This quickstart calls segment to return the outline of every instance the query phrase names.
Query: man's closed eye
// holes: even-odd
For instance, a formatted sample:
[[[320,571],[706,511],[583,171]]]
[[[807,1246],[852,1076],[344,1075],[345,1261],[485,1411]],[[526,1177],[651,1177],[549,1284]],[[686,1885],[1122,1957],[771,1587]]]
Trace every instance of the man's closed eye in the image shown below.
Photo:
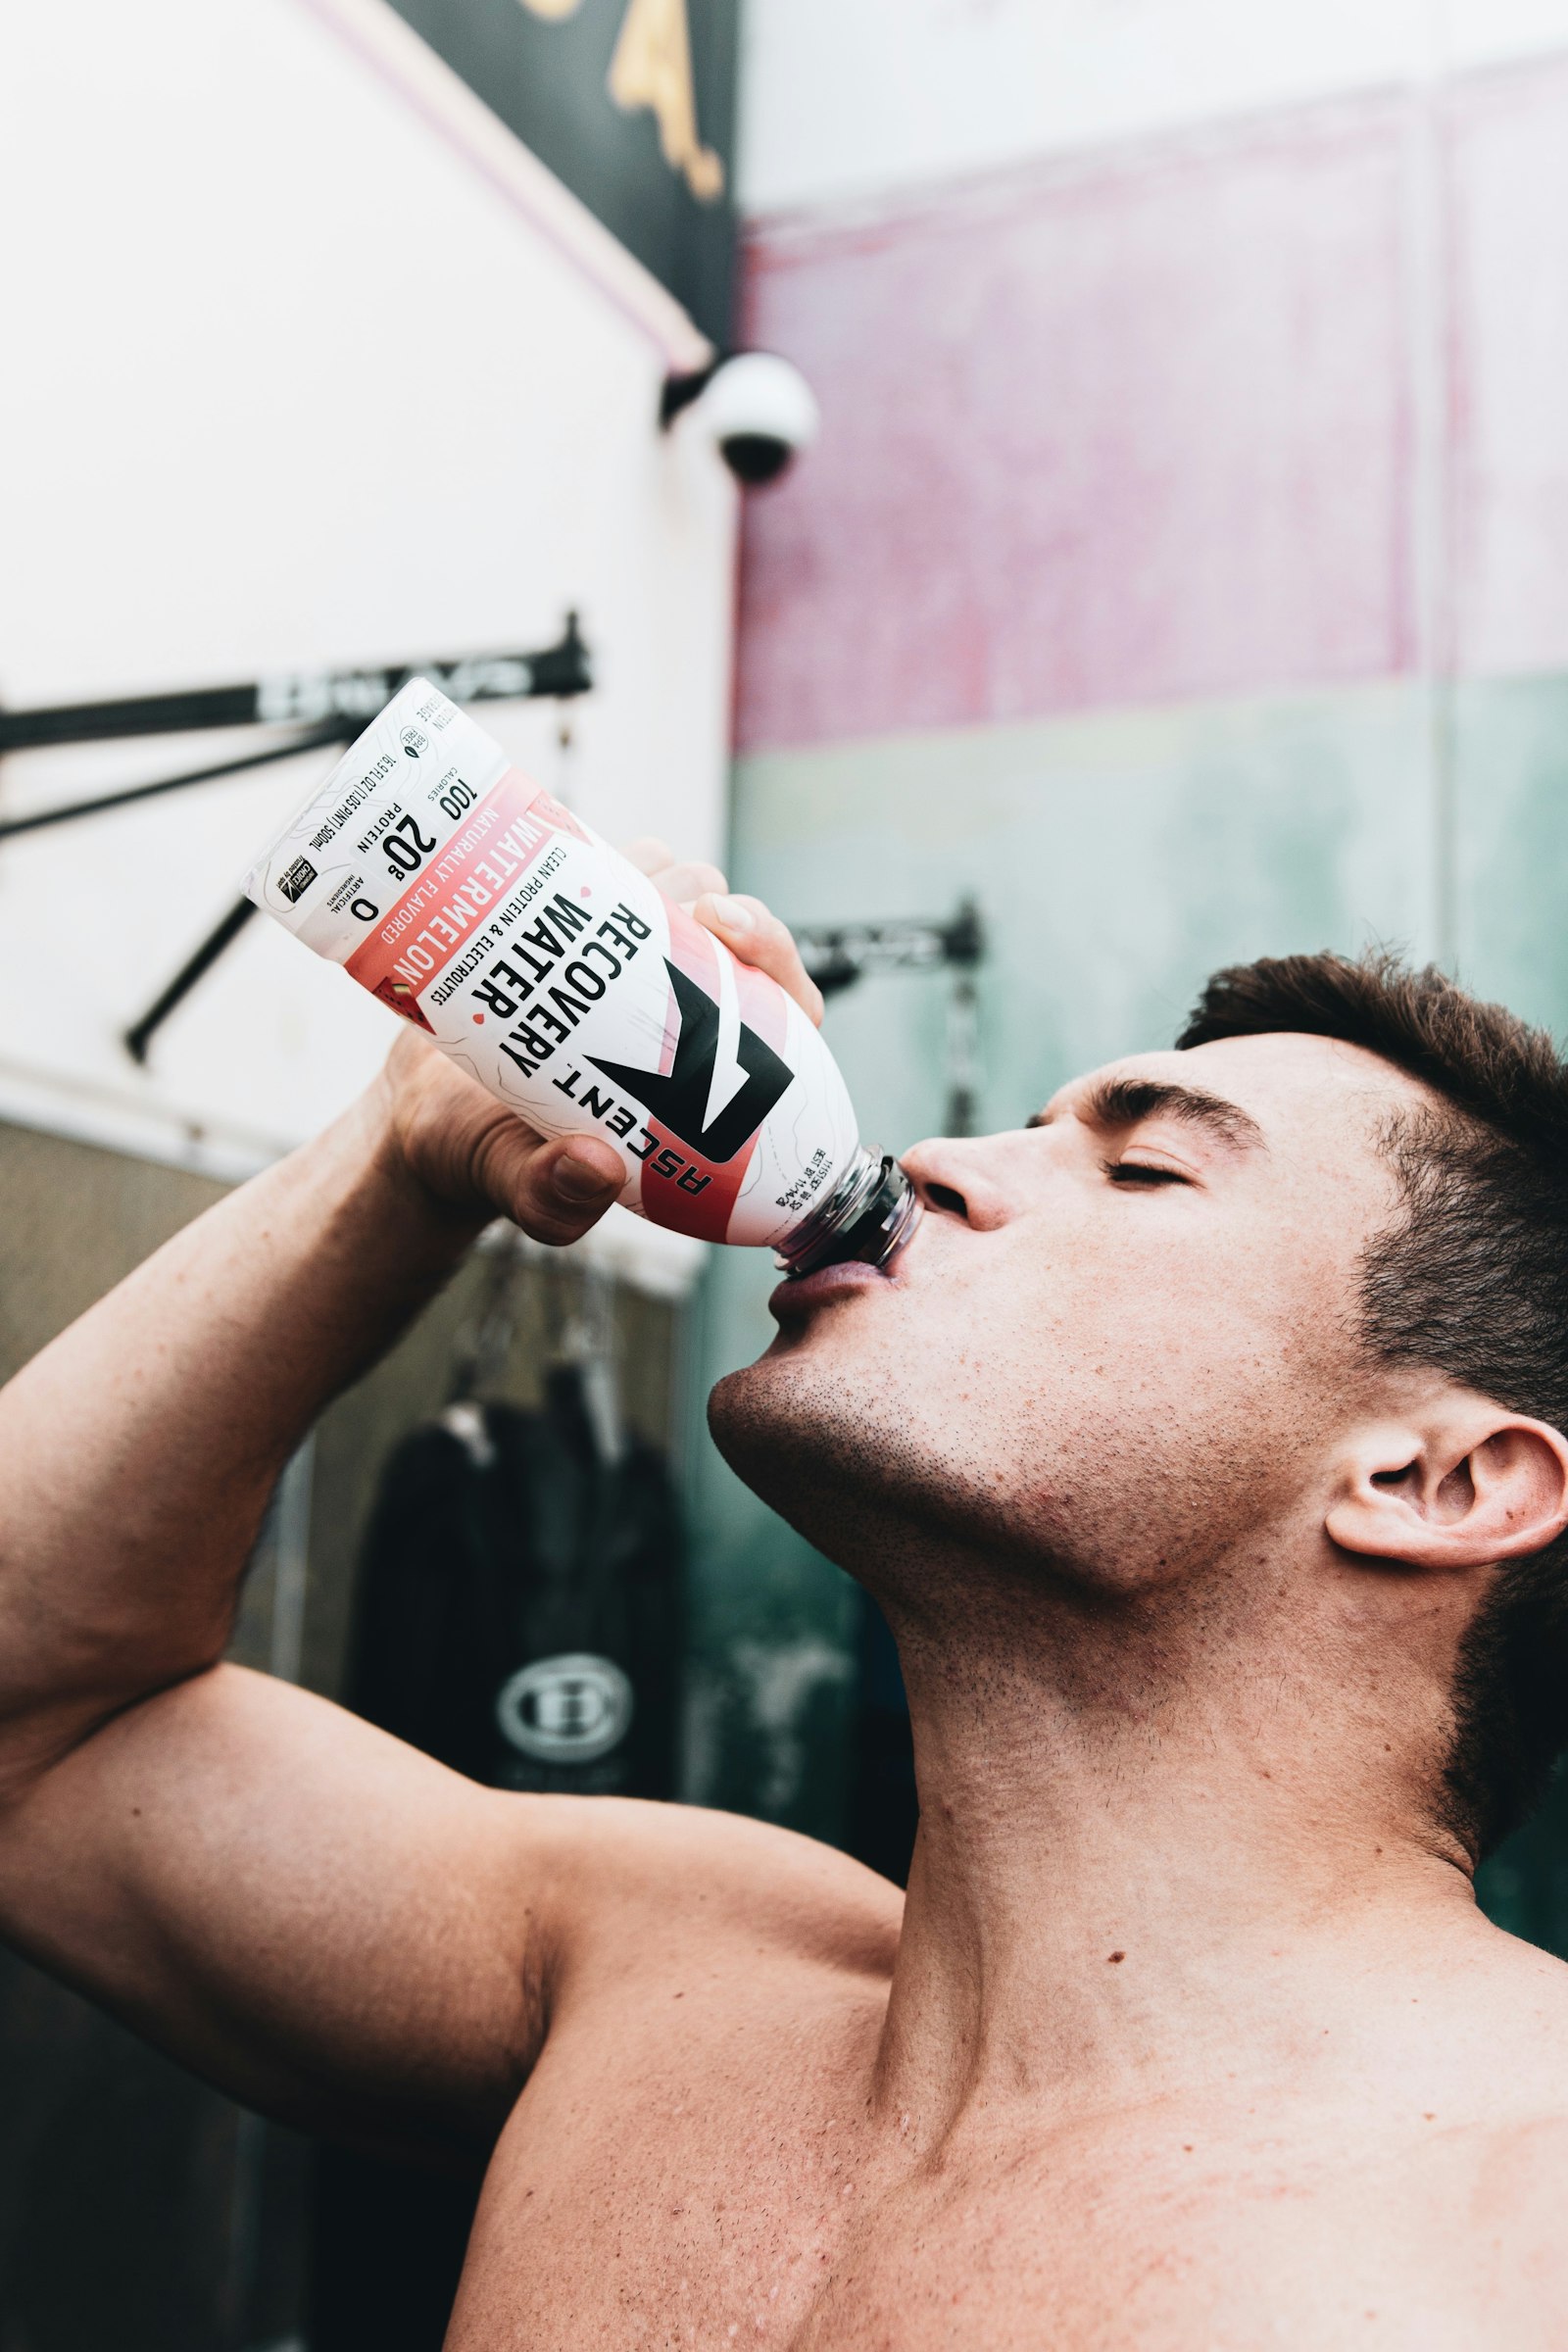
[[[1194,1180],[1185,1172],[1167,1164],[1140,1162],[1123,1159],[1103,1162],[1104,1171],[1112,1183],[1129,1189],[1164,1185],[1189,1185]]]

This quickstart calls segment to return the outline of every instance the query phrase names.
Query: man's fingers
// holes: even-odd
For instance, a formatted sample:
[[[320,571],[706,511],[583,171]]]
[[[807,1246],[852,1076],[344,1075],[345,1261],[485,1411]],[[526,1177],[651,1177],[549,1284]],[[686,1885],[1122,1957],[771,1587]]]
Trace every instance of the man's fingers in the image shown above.
[[[514,1119],[507,1129],[498,1128],[489,1142],[484,1172],[485,1190],[498,1208],[536,1240],[559,1246],[575,1241],[602,1217],[625,1184],[625,1170],[617,1153],[607,1144],[590,1137],[569,1137],[544,1142]]]
[[[648,836],[639,838],[625,847],[622,853],[630,862],[646,875],[652,877],[676,863],[673,852],[661,837]]]
[[[698,897],[691,908],[692,915],[725,943],[740,959],[769,974],[800,1004],[814,1024],[820,1025],[823,1011],[822,996],[806,971],[793,937],[785,924],[755,897],[709,891]]]
[[[722,871],[707,861],[679,859],[660,837],[648,836],[631,843],[622,854],[657,885],[664,896],[684,906],[705,893],[722,893],[727,887]]]
[[[663,896],[684,906],[708,894],[722,894],[728,887],[720,869],[705,861],[680,861],[658,871],[652,877]]]
[[[682,906],[730,947],[739,958],[768,973],[801,1004],[814,1024],[820,1025],[823,1009],[821,994],[807,973],[794,941],[786,926],[757,898],[729,894],[723,874],[705,861],[677,861],[662,838],[645,836],[629,845],[623,854],[658,885],[662,894]]]

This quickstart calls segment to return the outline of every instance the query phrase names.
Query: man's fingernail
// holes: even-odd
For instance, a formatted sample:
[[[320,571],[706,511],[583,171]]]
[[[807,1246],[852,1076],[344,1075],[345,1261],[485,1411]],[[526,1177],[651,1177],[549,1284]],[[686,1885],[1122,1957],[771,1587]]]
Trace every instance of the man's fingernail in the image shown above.
[[[756,928],[756,918],[753,910],[740,900],[731,896],[715,895],[712,902],[715,914],[725,927],[738,932],[750,932]]]
[[[597,1163],[568,1151],[553,1163],[550,1173],[550,1185],[559,1198],[574,1206],[583,1204],[617,1188],[617,1179],[607,1175]]]

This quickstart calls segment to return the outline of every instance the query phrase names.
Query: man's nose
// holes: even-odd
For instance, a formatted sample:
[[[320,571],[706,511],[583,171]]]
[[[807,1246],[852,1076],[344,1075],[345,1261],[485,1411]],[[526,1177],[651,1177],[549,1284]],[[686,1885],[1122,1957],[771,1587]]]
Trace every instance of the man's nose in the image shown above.
[[[921,1142],[903,1154],[901,1162],[924,1207],[931,1213],[956,1217],[977,1231],[993,1230],[1008,1222],[1018,1209],[1016,1188],[1007,1181],[1006,1137],[982,1138],[934,1138]]]

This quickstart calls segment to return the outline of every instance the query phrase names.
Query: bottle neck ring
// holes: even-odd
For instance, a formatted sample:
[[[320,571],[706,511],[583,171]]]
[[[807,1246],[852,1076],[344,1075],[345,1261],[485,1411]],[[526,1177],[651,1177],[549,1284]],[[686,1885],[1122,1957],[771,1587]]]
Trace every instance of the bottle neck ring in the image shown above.
[[[858,1260],[879,1266],[887,1262],[912,1232],[922,1207],[907,1175],[891,1155],[878,1156],[861,1146],[830,1196],[790,1233],[777,1250],[775,1263],[790,1277],[801,1277],[828,1264]]]

